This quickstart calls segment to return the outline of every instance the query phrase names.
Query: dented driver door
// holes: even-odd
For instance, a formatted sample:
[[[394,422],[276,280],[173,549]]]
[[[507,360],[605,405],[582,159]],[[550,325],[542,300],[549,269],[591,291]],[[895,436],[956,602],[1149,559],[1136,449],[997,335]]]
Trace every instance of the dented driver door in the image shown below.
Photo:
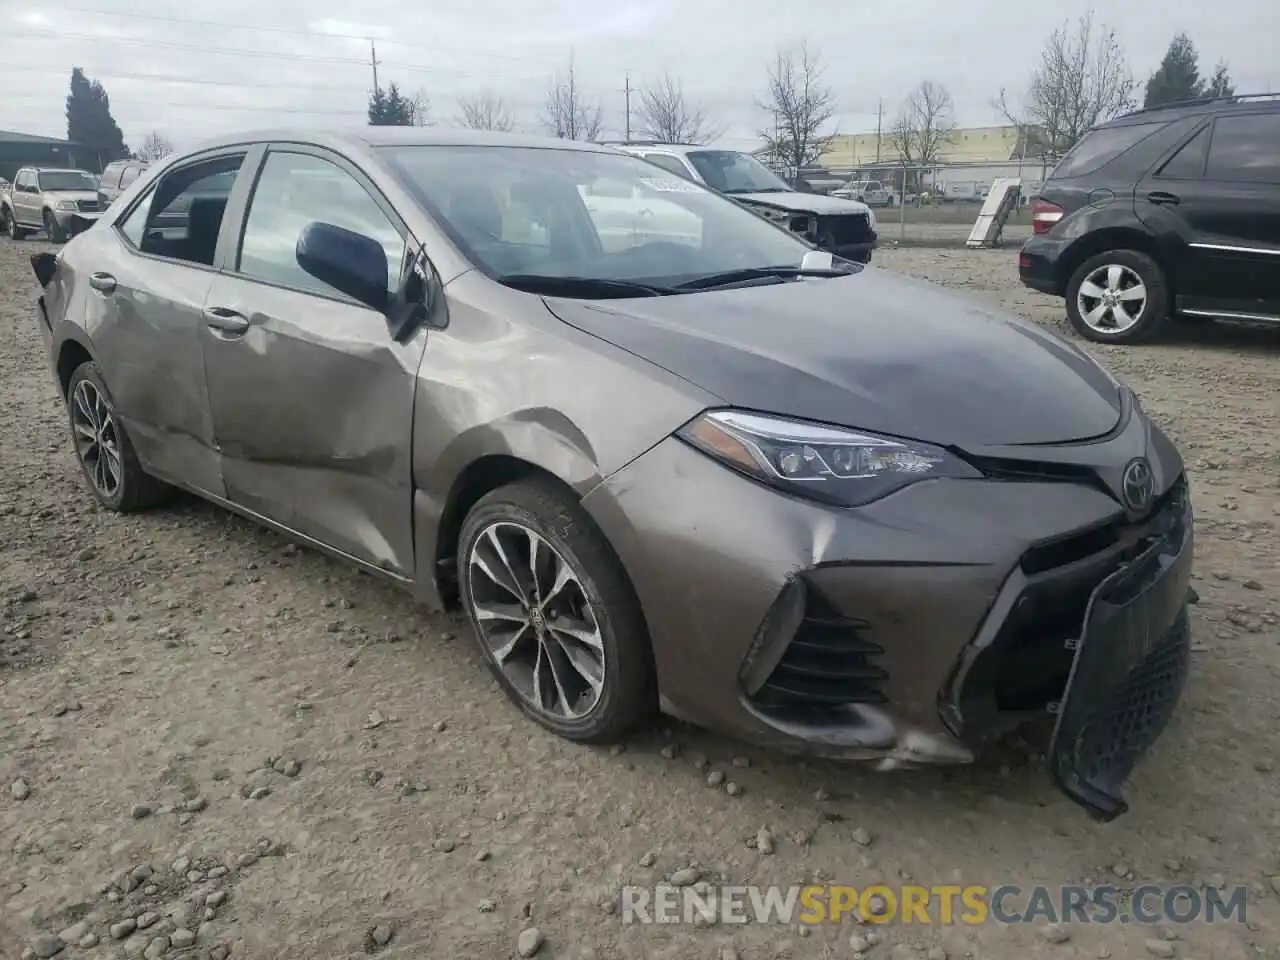
[[[294,254],[298,234],[306,223],[321,219],[377,238],[388,252],[388,287],[396,287],[405,259],[407,232],[374,189],[342,161],[309,149],[268,151],[254,197],[249,200],[240,250],[210,290],[201,330],[214,437],[221,456],[227,499],[244,509],[289,528],[351,558],[403,578],[413,576],[411,448],[414,387],[426,340],[425,330],[403,344],[392,341],[384,315],[355,302],[300,270]]]

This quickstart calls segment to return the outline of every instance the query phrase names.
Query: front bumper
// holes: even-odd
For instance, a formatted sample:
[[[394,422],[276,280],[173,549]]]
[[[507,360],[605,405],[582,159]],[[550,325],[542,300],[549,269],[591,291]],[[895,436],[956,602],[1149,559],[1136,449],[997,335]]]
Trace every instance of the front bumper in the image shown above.
[[[1184,598],[1191,554],[1189,505],[1181,501],[1181,463],[1172,451],[1157,469],[1166,493],[1156,514],[1132,524],[1105,490],[1075,480],[1055,482],[938,480],[922,482],[857,510],[839,510],[784,496],[737,475],[675,439],[664,442],[596,488],[584,500],[631,574],[650,629],[664,707],[676,716],[768,746],[838,758],[879,760],[881,767],[971,760],[987,739],[1032,716],[1059,711],[1054,757],[1064,782],[1080,764],[1078,744],[1101,738],[1090,718],[1113,693],[1104,684],[1127,671],[1114,663],[1112,672],[1079,667],[1067,692],[1073,658],[1108,645],[1093,638],[1114,630],[1085,609],[1102,610],[1112,594],[1093,594],[1138,548],[1149,549],[1156,523],[1183,511],[1186,534],[1160,590]],[[1151,634],[1168,634],[1173,615],[1164,604],[1150,613]],[[1132,449],[1134,427],[1114,440]]]
[[[1025,241],[1019,252],[1019,278],[1024,285],[1036,291],[1054,296],[1063,296],[1065,281],[1060,275],[1059,264],[1063,248],[1063,243],[1050,235],[1035,235]]]

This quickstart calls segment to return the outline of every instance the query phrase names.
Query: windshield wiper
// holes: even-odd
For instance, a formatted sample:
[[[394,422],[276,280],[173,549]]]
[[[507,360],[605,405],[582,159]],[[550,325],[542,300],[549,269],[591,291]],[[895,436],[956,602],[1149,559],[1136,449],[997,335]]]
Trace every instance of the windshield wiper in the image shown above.
[[[703,276],[675,285],[673,289],[682,291],[715,288],[762,279],[776,278],[782,280],[800,277],[820,277],[831,278],[851,275],[858,271],[838,268],[822,269],[808,269],[790,266],[772,266],[770,267],[742,268]]]
[[[631,281],[579,276],[562,276],[531,274],[508,274],[496,278],[503,284],[526,292],[557,296],[580,296],[592,298],[618,298],[632,296],[662,296],[677,292],[674,288],[663,287]]]

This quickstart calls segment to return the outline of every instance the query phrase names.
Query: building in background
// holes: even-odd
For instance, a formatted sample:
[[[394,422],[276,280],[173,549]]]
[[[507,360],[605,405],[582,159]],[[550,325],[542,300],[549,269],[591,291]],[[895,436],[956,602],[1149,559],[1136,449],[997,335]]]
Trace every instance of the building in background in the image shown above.
[[[941,145],[934,162],[925,168],[915,164],[906,167],[888,132],[840,135],[833,138],[819,161],[829,176],[841,179],[878,180],[898,195],[929,191],[950,199],[979,199],[993,180],[1000,177],[1020,177],[1024,182],[1023,197],[1031,196],[1056,162],[1056,158],[1046,157],[1035,129],[1011,125],[956,128]]]
[[[71,141],[7,131],[0,131],[0,175],[11,182],[18,169],[24,166],[76,167],[75,146]]]

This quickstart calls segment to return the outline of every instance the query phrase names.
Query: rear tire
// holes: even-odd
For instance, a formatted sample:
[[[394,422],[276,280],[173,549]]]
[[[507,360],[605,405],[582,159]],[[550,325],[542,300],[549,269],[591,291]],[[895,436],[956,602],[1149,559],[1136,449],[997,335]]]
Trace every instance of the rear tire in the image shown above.
[[[485,660],[504,692],[527,716],[551,732],[577,743],[614,742],[647,721],[657,709],[656,685],[649,635],[637,597],[618,557],[591,518],[569,493],[549,480],[531,479],[506,485],[482,497],[466,516],[458,542],[459,593]],[[537,558],[538,576],[530,575],[530,557]]]
[[[155,506],[170,500],[176,489],[147,474],[142,468],[126,431],[115,411],[96,362],[89,361],[82,364],[73,372],[68,385],[67,404],[70,427],[78,461],[94,496],[106,508],[115,512],[127,513]]]
[[[1154,339],[1165,325],[1169,314],[1168,284],[1163,269],[1152,257],[1139,251],[1122,249],[1100,253],[1086,260],[1072,274],[1065,291],[1067,315],[1074,329],[1084,338],[1099,343],[1137,343]]]

